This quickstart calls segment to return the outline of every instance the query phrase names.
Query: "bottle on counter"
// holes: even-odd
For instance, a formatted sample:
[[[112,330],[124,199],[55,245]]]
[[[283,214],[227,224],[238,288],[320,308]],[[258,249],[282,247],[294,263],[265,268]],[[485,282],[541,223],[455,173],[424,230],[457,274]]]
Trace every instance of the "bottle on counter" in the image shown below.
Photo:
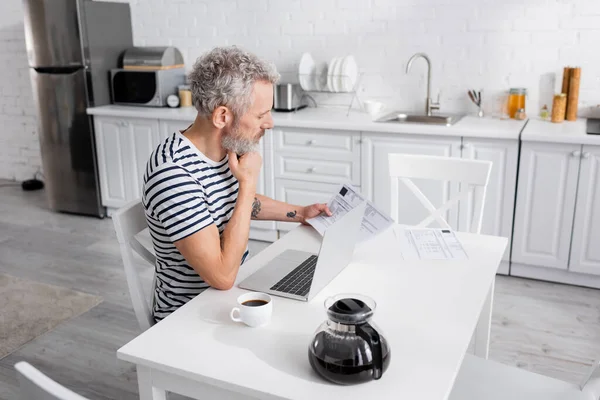
[[[515,114],[514,119],[519,120],[525,120],[527,117],[526,113],[524,108],[519,108]]]
[[[544,120],[548,120],[550,116],[550,113],[546,104],[542,107],[542,108],[540,112],[540,117]]]
[[[565,117],[567,101],[567,95],[564,93],[554,95],[553,104],[551,118],[551,122],[556,123],[560,123],[564,121]]]
[[[509,92],[508,105],[508,111],[509,117],[514,119],[516,114],[519,109],[526,109],[526,102],[527,88],[511,88]]]

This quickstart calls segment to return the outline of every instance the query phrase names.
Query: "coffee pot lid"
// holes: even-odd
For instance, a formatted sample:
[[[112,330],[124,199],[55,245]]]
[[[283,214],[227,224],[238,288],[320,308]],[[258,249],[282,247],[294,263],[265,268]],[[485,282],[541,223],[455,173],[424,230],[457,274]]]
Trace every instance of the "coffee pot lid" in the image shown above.
[[[326,303],[327,313],[330,319],[341,324],[350,325],[363,323],[369,320],[373,315],[375,308],[375,301],[365,296],[358,296],[352,295],[342,296],[344,295],[331,298]]]

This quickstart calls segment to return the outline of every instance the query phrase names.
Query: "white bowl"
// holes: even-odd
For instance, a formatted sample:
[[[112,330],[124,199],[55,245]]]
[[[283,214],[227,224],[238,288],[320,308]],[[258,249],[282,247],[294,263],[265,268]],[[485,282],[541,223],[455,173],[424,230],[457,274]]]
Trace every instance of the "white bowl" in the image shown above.
[[[383,103],[375,100],[367,100],[363,101],[363,106],[364,110],[372,116],[376,116],[384,110],[385,106]]]

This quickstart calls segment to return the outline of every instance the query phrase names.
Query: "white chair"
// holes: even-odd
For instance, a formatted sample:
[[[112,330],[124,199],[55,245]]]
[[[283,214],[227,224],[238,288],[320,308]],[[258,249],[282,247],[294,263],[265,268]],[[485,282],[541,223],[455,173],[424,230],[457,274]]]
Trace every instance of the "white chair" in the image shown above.
[[[112,217],[119,244],[124,266],[129,291],[135,314],[141,329],[146,330],[155,324],[152,314],[152,304],[153,295],[147,297],[144,293],[143,287],[141,279],[136,270],[134,263],[133,250],[135,252],[154,267],[157,258],[143,245],[139,241],[135,236],[147,228],[147,223],[143,206],[140,200],[136,200],[124,206],[115,212]]]
[[[600,400],[600,363],[596,361],[587,377],[580,385],[576,385],[521,369],[516,367],[512,367],[488,360],[484,360],[467,354],[464,360],[448,400],[584,400]]]
[[[487,186],[492,166],[491,161],[471,160],[435,156],[402,154],[389,154],[388,158],[389,164],[391,217],[398,223],[399,206],[399,181],[403,183],[430,213],[417,227],[427,227],[436,220],[441,228],[452,229],[442,215],[453,206],[459,206],[459,201],[467,201],[471,195],[474,202],[473,216],[462,216],[467,221],[471,221],[469,232],[480,234]],[[482,310],[472,343],[474,355],[488,359],[489,349],[491,322],[493,302],[494,284],[492,284],[484,306]],[[459,184],[459,189],[458,193],[437,209],[411,179],[419,179],[439,181],[446,181]]]
[[[474,200],[473,214],[470,218],[471,222],[469,232],[474,233],[480,233],[487,185],[489,180],[492,165],[491,161],[471,160],[434,156],[402,154],[388,154],[389,163],[391,202],[391,216],[397,223],[399,206],[398,181],[404,183],[420,202],[431,214],[416,226],[421,227],[427,227],[436,220],[442,228],[452,229],[442,216],[447,210],[472,196]],[[436,209],[411,179],[419,179],[454,182],[460,184],[458,194]],[[481,189],[476,191],[477,186]]]
[[[20,387],[20,400],[89,400],[77,394],[54,381],[28,363],[22,361],[15,364],[15,367]]]

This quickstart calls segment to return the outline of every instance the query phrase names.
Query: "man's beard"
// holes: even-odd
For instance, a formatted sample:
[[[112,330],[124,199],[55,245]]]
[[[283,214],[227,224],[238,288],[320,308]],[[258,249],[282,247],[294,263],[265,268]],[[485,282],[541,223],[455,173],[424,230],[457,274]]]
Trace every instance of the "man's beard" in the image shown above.
[[[258,141],[255,139],[250,139],[244,138],[239,130],[239,124],[234,124],[229,131],[223,133],[221,140],[222,147],[227,151],[231,151],[239,155],[242,155],[250,152],[254,152],[258,151]]]

